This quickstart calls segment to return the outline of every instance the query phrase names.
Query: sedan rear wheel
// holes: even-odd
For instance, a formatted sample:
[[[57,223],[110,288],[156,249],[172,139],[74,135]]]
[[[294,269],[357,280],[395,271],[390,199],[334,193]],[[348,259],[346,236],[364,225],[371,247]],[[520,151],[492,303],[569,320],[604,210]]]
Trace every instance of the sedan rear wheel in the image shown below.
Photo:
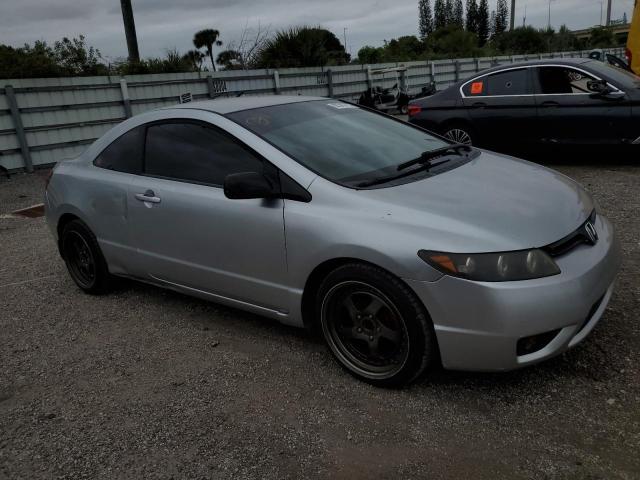
[[[111,278],[106,262],[99,247],[96,237],[82,221],[75,219],[64,226],[60,239],[61,252],[71,277],[80,288],[87,293],[94,294],[99,294],[107,292]]]
[[[344,368],[357,377],[378,386],[403,386],[421,375],[430,363],[436,351],[432,325],[419,301],[400,280],[385,271],[366,264],[349,264],[334,270],[321,285],[318,296],[320,321],[324,338],[334,357]]]

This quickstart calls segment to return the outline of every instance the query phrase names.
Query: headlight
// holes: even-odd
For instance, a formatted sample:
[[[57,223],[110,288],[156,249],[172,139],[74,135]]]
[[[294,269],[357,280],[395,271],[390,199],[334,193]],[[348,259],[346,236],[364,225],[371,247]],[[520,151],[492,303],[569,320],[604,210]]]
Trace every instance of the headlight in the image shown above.
[[[560,270],[553,260],[543,251],[536,249],[498,253],[484,253],[472,254],[450,253],[420,250],[417,255],[427,263],[443,273],[471,280],[492,282],[525,280],[544,277],[559,274]]]

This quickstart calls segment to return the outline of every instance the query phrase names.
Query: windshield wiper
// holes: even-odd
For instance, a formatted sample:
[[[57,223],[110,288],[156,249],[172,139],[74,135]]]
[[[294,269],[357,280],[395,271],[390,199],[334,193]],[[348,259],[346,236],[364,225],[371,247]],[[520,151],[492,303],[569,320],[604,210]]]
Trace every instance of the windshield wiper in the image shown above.
[[[417,164],[435,166],[431,161],[432,159],[452,153],[461,155],[460,151],[472,151],[472,146],[465,144],[451,144],[444,147],[424,152],[418,157],[398,165],[396,170],[401,171],[409,167]],[[444,162],[438,162],[439,164]]]
[[[355,186],[359,188],[368,187],[388,182],[412,175],[421,171],[427,171],[434,167],[442,164],[448,162],[448,160],[443,160],[438,162],[427,162],[422,164],[418,167],[409,171],[406,171],[398,174],[378,177],[359,183]]]
[[[453,153],[454,154],[462,155],[460,151],[471,151],[472,147],[465,144],[453,144],[445,147],[424,152],[417,158],[403,163],[397,166],[396,170],[403,173],[378,177],[359,183],[355,186],[359,188],[368,187],[388,182],[402,178],[423,171],[427,171],[435,167],[448,162],[449,158],[436,162],[432,161],[436,158]],[[409,171],[402,171],[413,165],[420,165]]]

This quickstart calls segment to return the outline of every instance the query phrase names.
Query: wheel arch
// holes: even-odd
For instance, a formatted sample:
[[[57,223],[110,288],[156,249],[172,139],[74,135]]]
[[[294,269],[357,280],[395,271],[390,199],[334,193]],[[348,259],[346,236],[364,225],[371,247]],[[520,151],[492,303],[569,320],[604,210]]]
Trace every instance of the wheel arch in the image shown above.
[[[413,292],[413,290],[402,278],[385,268],[375,263],[355,257],[337,257],[324,261],[315,267],[308,276],[303,289],[301,304],[301,310],[302,320],[304,327],[311,331],[315,331],[317,326],[317,320],[315,317],[315,307],[314,300],[322,281],[334,270],[344,265],[352,263],[357,263],[371,266],[384,271],[395,278],[406,286],[409,291]],[[414,294],[424,309],[428,317],[430,317],[428,309],[415,293]]]

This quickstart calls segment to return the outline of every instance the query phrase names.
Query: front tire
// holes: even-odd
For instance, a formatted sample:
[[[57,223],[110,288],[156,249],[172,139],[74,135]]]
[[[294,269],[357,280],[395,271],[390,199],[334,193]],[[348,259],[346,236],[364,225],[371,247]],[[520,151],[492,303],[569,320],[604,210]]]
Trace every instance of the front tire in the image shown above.
[[[388,387],[405,386],[421,376],[437,355],[437,348],[432,324],[423,306],[413,292],[397,278],[387,272],[372,265],[353,263],[339,267],[327,276],[320,286],[317,297],[317,312],[325,342],[339,364],[355,377],[377,386]]]
[[[64,226],[60,239],[61,253],[71,277],[78,286],[85,292],[91,294],[102,294],[108,292],[111,278],[106,262],[93,232],[81,221],[77,219],[71,221]]]

